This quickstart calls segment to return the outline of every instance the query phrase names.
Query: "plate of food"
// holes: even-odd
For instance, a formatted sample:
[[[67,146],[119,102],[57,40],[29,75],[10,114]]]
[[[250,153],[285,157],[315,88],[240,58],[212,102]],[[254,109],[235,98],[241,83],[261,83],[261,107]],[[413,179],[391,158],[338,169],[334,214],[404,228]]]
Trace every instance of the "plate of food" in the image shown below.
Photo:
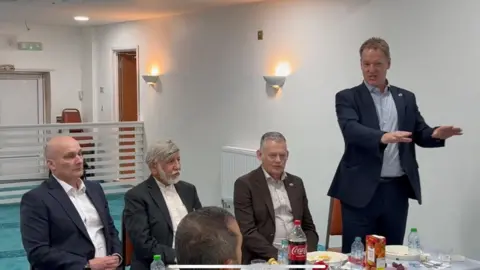
[[[312,264],[317,262],[322,261],[328,264],[331,263],[344,263],[348,260],[348,256],[345,254],[329,251],[318,251],[314,252],[311,252],[307,253],[307,261]]]
[[[420,254],[416,255],[409,254],[409,250],[408,246],[396,245],[387,245],[385,255],[387,259],[405,261],[416,261],[420,260]]]

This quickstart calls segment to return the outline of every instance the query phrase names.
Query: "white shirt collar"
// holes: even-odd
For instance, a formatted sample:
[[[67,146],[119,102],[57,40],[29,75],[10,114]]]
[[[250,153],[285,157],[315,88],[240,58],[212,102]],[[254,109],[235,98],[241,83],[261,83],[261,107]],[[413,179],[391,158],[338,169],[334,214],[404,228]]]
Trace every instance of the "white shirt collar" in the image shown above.
[[[52,173],[52,175],[56,180],[62,187],[65,191],[67,194],[71,194],[72,192],[85,193],[86,189],[86,186],[85,186],[83,181],[81,181],[80,187],[78,190],[69,184],[64,181],[60,180],[54,175]]]
[[[365,81],[364,82],[364,83],[371,93],[381,93],[380,89],[374,86],[369,84]],[[384,93],[386,93],[388,94],[390,89],[390,85],[388,80],[387,79]]]
[[[264,173],[266,179],[269,180],[276,180],[269,174],[268,173],[262,166],[262,169]],[[286,172],[283,172],[280,180],[282,181],[285,180],[285,179],[287,176]]]

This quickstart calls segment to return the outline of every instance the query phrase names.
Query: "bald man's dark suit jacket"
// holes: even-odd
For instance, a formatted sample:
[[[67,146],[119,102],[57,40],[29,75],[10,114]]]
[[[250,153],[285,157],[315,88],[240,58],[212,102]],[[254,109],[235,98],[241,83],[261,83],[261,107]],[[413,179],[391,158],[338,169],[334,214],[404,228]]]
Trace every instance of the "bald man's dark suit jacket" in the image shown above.
[[[20,220],[22,240],[31,269],[42,270],[60,269],[71,270],[77,270],[84,269],[88,261],[95,257],[95,248],[90,238],[85,225],[77,210],[65,191],[52,175],[48,180],[23,195],[20,204]],[[96,209],[104,227],[104,233],[107,249],[107,255],[122,254],[122,246],[118,236],[118,232],[114,225],[103,189],[99,183],[85,180],[86,194]]]
[[[263,169],[260,167],[237,179],[234,186],[234,205],[235,215],[243,236],[243,263],[248,264],[254,259],[262,259],[267,260],[271,258],[277,258],[278,250],[273,246],[273,242],[276,229],[275,222],[275,216],[272,199],[265,176]],[[302,179],[294,175],[287,173],[287,177],[283,180],[290,202],[294,219],[302,220],[302,228],[307,237],[308,247],[308,251],[315,251],[318,243],[318,235],[308,205],[308,200]]]

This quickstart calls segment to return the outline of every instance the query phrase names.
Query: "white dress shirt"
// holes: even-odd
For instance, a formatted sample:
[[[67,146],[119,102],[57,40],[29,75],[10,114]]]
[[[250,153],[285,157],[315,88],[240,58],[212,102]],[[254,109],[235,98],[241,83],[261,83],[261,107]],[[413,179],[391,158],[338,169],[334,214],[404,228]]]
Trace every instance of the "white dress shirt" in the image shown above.
[[[172,224],[173,230],[173,238],[175,239],[176,230],[179,223],[188,213],[188,212],[179,195],[176,190],[175,186],[172,184],[167,186],[160,182],[161,181],[156,180],[157,183],[161,191],[168,209],[170,216]],[[175,242],[174,240],[171,248],[174,248]]]
[[[102,257],[107,256],[106,243],[103,231],[104,226],[97,211],[92,203],[86,194],[86,188],[82,180],[79,190],[63,181],[59,180],[55,177],[65,191],[72,202],[86,227],[89,236],[95,248],[95,257]]]
[[[271,196],[274,209],[275,217],[275,224],[276,228],[273,242],[274,246],[280,245],[282,240],[287,239],[292,230],[294,226],[293,221],[293,215],[291,206],[289,198],[284,184],[284,180],[287,176],[285,172],[283,174],[280,180],[276,180],[271,177],[265,170],[263,170]]]

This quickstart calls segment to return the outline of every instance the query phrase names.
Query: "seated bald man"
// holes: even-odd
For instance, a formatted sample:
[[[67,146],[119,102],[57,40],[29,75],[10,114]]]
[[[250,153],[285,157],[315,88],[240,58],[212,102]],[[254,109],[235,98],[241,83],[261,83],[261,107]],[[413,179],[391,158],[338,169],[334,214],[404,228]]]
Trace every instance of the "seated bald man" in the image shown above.
[[[50,178],[22,196],[20,208],[20,219],[22,240],[31,268],[37,270],[75,270],[79,269],[108,270],[116,269],[122,261],[121,253],[122,247],[115,227],[109,211],[108,203],[103,190],[99,183],[81,179],[84,171],[82,151],[80,145],[74,138],[65,136],[51,138],[45,149],[45,156],[47,165],[51,172]]]

